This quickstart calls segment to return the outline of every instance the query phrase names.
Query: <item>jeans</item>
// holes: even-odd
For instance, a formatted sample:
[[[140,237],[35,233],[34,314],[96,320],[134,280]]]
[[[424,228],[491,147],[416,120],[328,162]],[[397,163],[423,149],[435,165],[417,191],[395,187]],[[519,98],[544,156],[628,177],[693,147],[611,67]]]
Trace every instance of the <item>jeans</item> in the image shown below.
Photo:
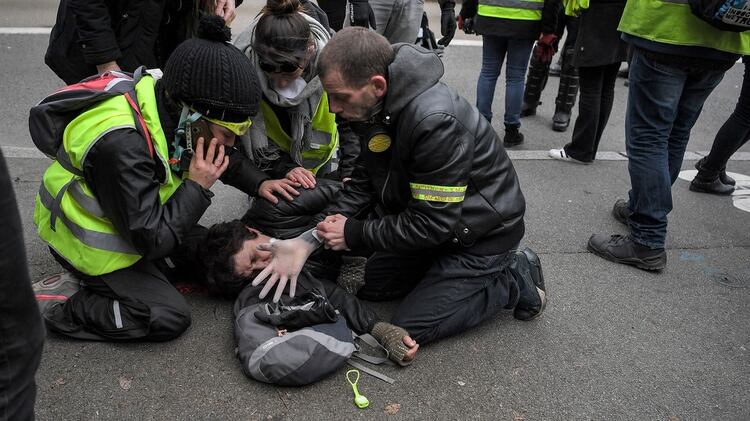
[[[575,124],[571,142],[564,146],[566,154],[575,159],[585,162],[590,162],[594,160],[604,130],[607,124],[613,104],[615,83],[620,63],[618,62],[602,66],[578,68],[580,91],[579,111]]]
[[[27,267],[21,222],[12,185],[4,158],[0,151],[0,213],[2,220],[0,227],[0,421],[11,420],[33,420],[36,392],[35,375],[41,358],[44,335],[43,325],[33,293]]]
[[[703,165],[705,169],[713,172],[717,172],[723,170],[731,156],[750,139],[750,65],[745,63],[745,68],[742,87],[736,107],[734,111],[720,129],[717,133],[710,152]]]
[[[488,121],[492,122],[492,104],[497,80],[501,72],[503,63],[507,55],[505,105],[504,124],[511,126],[520,126],[520,114],[523,100],[525,75],[534,42],[534,39],[513,39],[488,35],[483,35],[483,43],[482,66],[477,84],[477,107],[480,112]]]
[[[373,11],[377,27],[376,32],[386,37],[391,44],[402,42],[414,44],[417,40],[424,8],[424,0],[370,0],[369,4]],[[347,7],[346,14],[343,25],[345,27],[350,26],[349,17],[349,8]]]
[[[629,224],[633,241],[654,249],[664,248],[667,229],[667,216],[672,208],[671,186],[678,176],[691,130],[701,112],[705,100],[722,79],[725,71],[688,68],[662,63],[644,55],[643,51],[636,48],[633,53],[629,74],[629,91],[626,115],[626,149],[629,159],[628,166],[631,182],[629,197],[630,214]]]
[[[500,309],[513,309],[530,284],[521,277],[526,276],[510,267],[514,256],[512,251],[501,255],[480,256],[466,253],[447,253],[433,252],[410,255],[376,252],[367,261],[365,273],[365,284],[356,296],[365,300],[379,301],[403,298],[392,318],[392,323],[407,330],[412,338],[421,344],[426,344],[474,327],[496,314]]]

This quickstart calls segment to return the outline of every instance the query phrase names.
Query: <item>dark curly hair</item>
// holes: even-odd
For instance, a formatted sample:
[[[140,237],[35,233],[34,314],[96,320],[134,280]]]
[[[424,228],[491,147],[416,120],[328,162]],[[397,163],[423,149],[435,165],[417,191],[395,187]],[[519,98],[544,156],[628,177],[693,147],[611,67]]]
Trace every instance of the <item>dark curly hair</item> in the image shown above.
[[[247,225],[238,219],[216,224],[209,229],[204,242],[199,248],[199,254],[202,258],[205,269],[208,286],[214,293],[231,296],[236,295],[247,284],[248,279],[235,274],[233,257],[242,247],[245,241],[257,238],[257,233],[247,229]]]

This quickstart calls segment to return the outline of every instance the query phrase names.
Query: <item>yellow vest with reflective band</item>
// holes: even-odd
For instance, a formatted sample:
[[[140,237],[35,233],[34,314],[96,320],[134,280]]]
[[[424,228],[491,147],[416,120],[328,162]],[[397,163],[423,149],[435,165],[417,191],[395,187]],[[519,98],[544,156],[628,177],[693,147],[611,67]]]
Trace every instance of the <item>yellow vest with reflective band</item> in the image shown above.
[[[707,47],[726,52],[743,55],[750,54],[750,32],[743,32],[739,33],[719,30],[692,14],[687,0],[639,0],[627,2],[619,25],[618,30],[625,33],[652,41],[674,45]]]
[[[74,174],[55,161],[46,169],[35,203],[34,221],[39,235],[43,240],[76,269],[86,274],[94,276],[108,273],[131,266],[141,258],[133,246],[120,235],[102,210],[86,181],[81,177]],[[111,131],[125,128],[136,129],[132,109],[124,96],[120,95],[106,100],[87,110],[74,119],[64,130],[63,146],[70,159],[72,166],[81,171],[88,151],[100,138]],[[163,205],[183,181],[171,172],[167,162],[168,145],[159,120],[154,89],[155,80],[149,76],[144,76],[135,87],[141,111],[152,139],[156,161],[163,165],[166,175],[159,190],[160,200]]]
[[[316,144],[312,143],[302,151],[303,167],[317,175],[317,171],[329,161],[337,149],[339,141],[337,127],[334,114],[329,112],[327,95],[324,91],[311,122],[312,130],[323,134],[328,143],[322,144]],[[260,106],[264,121],[267,136],[284,152],[290,153],[292,139],[282,128],[280,123],[272,108],[268,105],[266,101],[262,101]]]
[[[544,0],[479,0],[477,15],[482,16],[518,20],[523,20],[538,21],[542,19],[542,10],[544,6]]]

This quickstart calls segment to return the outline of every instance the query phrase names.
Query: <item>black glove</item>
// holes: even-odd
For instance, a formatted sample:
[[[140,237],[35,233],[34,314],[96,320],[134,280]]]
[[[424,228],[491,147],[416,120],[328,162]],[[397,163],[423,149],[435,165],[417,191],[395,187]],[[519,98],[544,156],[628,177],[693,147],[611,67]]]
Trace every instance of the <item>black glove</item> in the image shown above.
[[[473,17],[468,18],[464,18],[460,16],[459,15],[458,22],[458,27],[466,34],[473,34],[475,33],[473,29],[474,19]]]
[[[377,27],[374,13],[367,0],[349,0],[349,8],[350,22],[351,26],[372,27],[373,29],[377,29]]]
[[[448,46],[455,34],[457,26],[456,23],[455,6],[455,2],[450,0],[440,1],[441,11],[441,33],[443,36],[437,43],[444,46]]]

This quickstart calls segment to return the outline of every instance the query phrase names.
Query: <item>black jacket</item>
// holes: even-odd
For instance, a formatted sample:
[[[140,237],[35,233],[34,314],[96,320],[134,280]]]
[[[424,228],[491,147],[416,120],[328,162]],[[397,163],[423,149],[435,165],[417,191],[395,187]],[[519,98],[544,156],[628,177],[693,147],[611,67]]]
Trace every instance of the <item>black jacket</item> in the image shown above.
[[[583,11],[580,17],[575,47],[575,52],[573,63],[574,67],[588,67],[601,66],[624,61],[627,57],[627,44],[621,40],[621,35],[617,28],[627,0],[591,0],[589,8]]]
[[[150,157],[146,141],[133,129],[119,129],[106,134],[90,148],[83,167],[84,178],[98,200],[102,209],[123,238],[129,241],[141,255],[150,260],[163,257],[171,253],[197,223],[210,204],[212,193],[191,180],[185,180],[163,206],[159,201],[160,180],[164,177],[163,166]],[[261,182],[269,178],[252,165],[241,150],[231,155],[229,167],[221,177],[221,181],[234,186],[251,195],[255,195]],[[157,102],[161,124],[170,146],[179,111],[173,111],[160,83],[157,83]]]
[[[469,18],[474,18],[474,29],[477,34],[504,37],[514,39],[537,39],[541,33],[554,33],[556,29],[558,17],[562,9],[562,2],[559,0],[544,0],[544,7],[542,11],[542,21],[531,21],[510,19],[481,16],[477,15],[478,5],[478,0],[464,0],[460,14],[464,19]]]
[[[62,79],[68,84],[76,83],[82,79],[97,73],[96,65],[116,60],[122,70],[131,72],[141,65],[151,68],[162,68],[172,51],[193,33],[197,18],[193,14],[193,2],[188,0],[60,0],[56,22],[51,32],[49,45],[45,57],[45,63]],[[235,4],[240,5],[241,0],[237,0]]]
[[[352,126],[362,137],[360,160],[351,181],[345,184],[334,203],[325,210],[324,215],[339,213],[349,217],[345,227],[346,242],[352,248],[364,247],[377,251],[405,252],[438,248],[447,248],[479,254],[500,254],[516,246],[523,236],[525,203],[514,168],[496,133],[476,108],[439,80],[443,73],[443,64],[436,54],[410,44],[395,44],[395,59],[388,69],[389,84],[382,111],[377,118],[391,138],[391,145],[381,152],[370,144],[365,125],[359,124]],[[458,203],[414,199],[411,183],[437,186],[466,187],[464,199]],[[362,220],[350,216],[373,202],[377,203],[382,215],[376,219]]]

